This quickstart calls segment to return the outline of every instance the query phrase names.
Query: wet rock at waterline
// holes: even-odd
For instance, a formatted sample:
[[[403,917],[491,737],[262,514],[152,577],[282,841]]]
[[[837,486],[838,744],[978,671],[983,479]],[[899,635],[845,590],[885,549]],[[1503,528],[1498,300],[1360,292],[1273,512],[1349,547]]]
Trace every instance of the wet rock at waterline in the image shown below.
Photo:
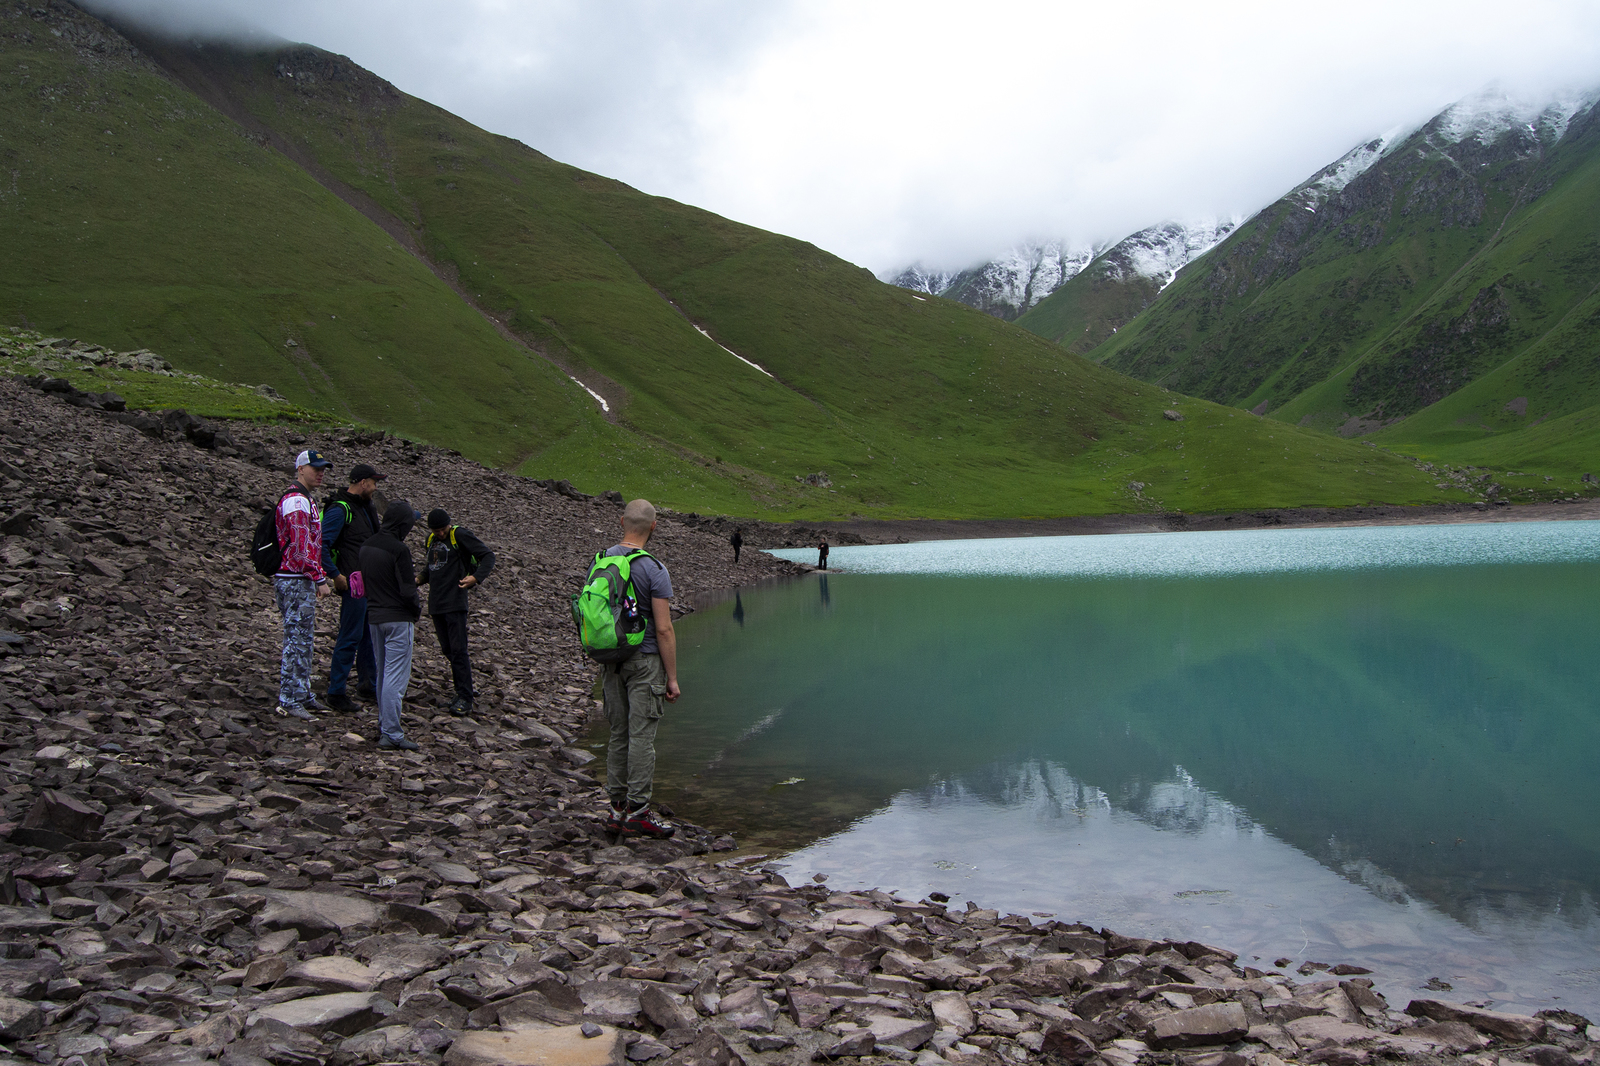
[[[1469,1053],[1556,1066],[1592,1060],[1586,1020],[1560,1012],[1529,1019],[1429,999],[1395,1011],[1360,977],[1303,981],[1246,967],[1220,947],[1132,938],[1077,925],[803,885],[712,851],[716,837],[691,825],[670,842],[616,841],[603,831],[599,784],[572,744],[594,711],[591,668],[574,650],[564,600],[591,552],[615,539],[617,499],[551,489],[393,438],[311,435],[277,427],[228,426],[232,456],[182,433],[146,434],[99,411],[0,383],[0,444],[8,459],[0,489],[0,623],[15,639],[0,640],[0,1039],[13,1061],[272,1064],[654,1062],[669,1066],[833,1060],[972,1063],[1181,1061],[1190,1066],[1446,1059]],[[336,474],[368,461],[391,476],[385,487],[423,506],[443,505],[501,552],[501,567],[475,600],[472,635],[482,697],[473,719],[448,716],[447,666],[422,632],[406,726],[420,752],[378,753],[373,709],[304,723],[272,717],[279,628],[266,586],[246,567],[242,550],[257,515],[288,478],[246,458],[282,460],[307,445],[334,457]],[[733,580],[723,538],[667,517],[656,545],[686,596]],[[789,569],[754,553],[740,565],[741,581]],[[326,664],[332,627],[324,614],[318,663]]]

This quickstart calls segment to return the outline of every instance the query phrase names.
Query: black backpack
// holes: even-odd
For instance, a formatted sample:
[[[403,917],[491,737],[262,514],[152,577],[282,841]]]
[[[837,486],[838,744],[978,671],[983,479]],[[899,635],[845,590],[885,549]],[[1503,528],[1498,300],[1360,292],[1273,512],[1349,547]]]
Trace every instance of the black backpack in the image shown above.
[[[277,574],[282,564],[282,550],[278,540],[276,526],[276,513],[282,502],[289,495],[296,492],[310,496],[301,488],[295,485],[282,494],[274,504],[267,508],[255,527],[250,546],[250,554],[255,571],[260,575],[270,577]]]

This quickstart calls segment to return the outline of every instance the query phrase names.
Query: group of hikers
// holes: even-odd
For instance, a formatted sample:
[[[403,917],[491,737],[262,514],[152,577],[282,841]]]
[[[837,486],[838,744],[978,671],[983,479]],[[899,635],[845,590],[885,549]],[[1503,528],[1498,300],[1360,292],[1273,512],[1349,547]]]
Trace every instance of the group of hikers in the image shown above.
[[[472,714],[475,698],[467,639],[468,592],[487,578],[495,566],[495,554],[467,528],[454,524],[445,509],[429,511],[421,570],[417,569],[406,540],[421,516],[405,499],[390,499],[381,520],[373,501],[383,474],[365,463],[352,467],[347,486],[319,502],[313,493],[320,488],[331,462],[314,449],[297,454],[295,480],[280,495],[272,516],[278,559],[271,580],[284,627],[277,713],[309,721],[319,711],[355,712],[359,708],[349,692],[350,674],[357,675],[356,696],[378,703],[380,749],[418,750],[401,725],[401,707],[410,679],[415,625],[424,613],[420,585],[429,586],[427,611],[450,669],[455,698],[448,708],[459,717]],[[339,623],[325,693],[320,699],[312,687],[313,633],[317,601],[334,594],[340,598]]]
[[[348,689],[352,670],[357,676],[356,696],[376,702],[379,714],[378,749],[418,751],[402,727],[402,705],[410,680],[415,626],[424,611],[419,585],[429,586],[427,606],[441,650],[450,664],[455,698],[448,708],[459,717],[473,714],[474,700],[467,632],[469,596],[494,570],[495,553],[440,507],[428,512],[422,569],[417,569],[406,540],[421,517],[406,499],[390,499],[380,518],[373,501],[383,474],[365,463],[352,467],[346,487],[319,502],[315,495],[332,463],[310,448],[295,456],[295,478],[257,529],[251,548],[257,570],[271,576],[283,634],[277,713],[309,721],[317,711],[358,711]],[[603,695],[609,730],[606,787],[611,810],[606,827],[614,833],[669,837],[675,830],[652,810],[655,735],[666,704],[678,700],[676,640],[670,612],[672,585],[668,570],[645,549],[656,528],[656,510],[647,500],[626,503],[621,516],[622,540],[597,556],[591,570],[620,569],[635,616],[625,655],[604,666]],[[319,599],[340,596],[339,624],[325,694],[320,700],[312,685],[314,622]]]

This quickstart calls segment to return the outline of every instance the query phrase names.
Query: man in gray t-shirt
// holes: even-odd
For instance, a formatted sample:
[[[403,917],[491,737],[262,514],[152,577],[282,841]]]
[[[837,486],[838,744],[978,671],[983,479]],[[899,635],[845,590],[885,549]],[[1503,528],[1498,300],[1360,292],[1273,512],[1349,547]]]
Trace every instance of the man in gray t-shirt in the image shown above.
[[[672,835],[675,828],[659,820],[650,809],[655,761],[654,736],[666,703],[676,701],[680,693],[677,677],[676,644],[670,609],[672,586],[668,570],[652,557],[641,555],[630,563],[633,587],[648,624],[640,650],[623,662],[603,667],[604,709],[610,728],[607,762],[607,791],[612,811],[605,825],[612,831],[665,838]],[[639,499],[626,504],[621,519],[623,539],[605,553],[610,557],[644,550],[656,528],[656,510],[647,500]]]

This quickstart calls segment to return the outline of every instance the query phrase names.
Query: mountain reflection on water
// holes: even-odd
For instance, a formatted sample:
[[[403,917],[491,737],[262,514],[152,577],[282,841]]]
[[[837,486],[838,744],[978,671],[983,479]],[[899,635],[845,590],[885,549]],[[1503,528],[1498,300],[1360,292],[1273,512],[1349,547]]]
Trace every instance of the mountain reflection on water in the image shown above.
[[[1135,933],[1199,936],[1249,953],[1371,965],[1394,992],[1440,976],[1467,997],[1600,1009],[1594,898],[1600,894],[1600,783],[1592,768],[1600,737],[1591,665],[1599,659],[1600,531],[1594,523],[1394,528],[986,542],[939,546],[946,556],[981,570],[1005,558],[1070,560],[1034,577],[849,574],[858,552],[900,566],[886,549],[835,549],[830,588],[813,580],[753,591],[683,620],[684,695],[660,733],[659,792],[697,819],[730,828],[746,843],[789,849],[795,869],[923,893],[935,889],[1018,911],[1046,911]],[[1202,577],[1179,577],[1185,551]]]

